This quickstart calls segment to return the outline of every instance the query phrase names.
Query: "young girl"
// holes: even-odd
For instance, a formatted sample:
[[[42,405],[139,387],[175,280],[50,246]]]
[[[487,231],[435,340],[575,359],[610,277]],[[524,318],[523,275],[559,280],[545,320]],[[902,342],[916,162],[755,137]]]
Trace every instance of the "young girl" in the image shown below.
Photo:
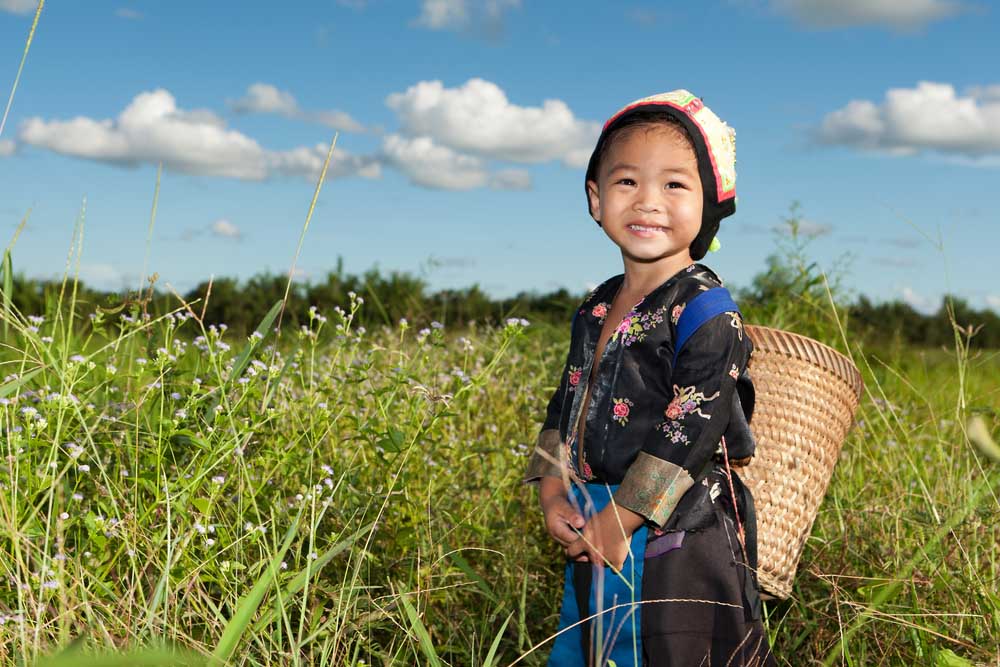
[[[585,187],[591,216],[621,252],[625,271],[596,287],[574,315],[569,353],[559,386],[551,400],[525,479],[538,482],[546,529],[565,550],[567,562],[559,631],[548,663],[555,666],[598,665],[775,665],[762,626],[756,569],[756,539],[752,497],[731,467],[748,462],[755,448],[747,423],[753,410],[753,390],[746,368],[752,349],[739,312],[714,272],[698,262],[712,246],[721,220],[735,211],[735,147],[733,131],[689,91],[677,90],[636,101],[617,112],[605,124],[587,168]]]

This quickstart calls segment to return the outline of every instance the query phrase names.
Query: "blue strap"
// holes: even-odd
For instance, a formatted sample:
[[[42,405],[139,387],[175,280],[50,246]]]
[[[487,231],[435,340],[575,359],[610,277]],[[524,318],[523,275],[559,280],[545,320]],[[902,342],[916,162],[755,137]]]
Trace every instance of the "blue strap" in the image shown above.
[[[739,308],[725,287],[716,287],[700,293],[686,304],[677,324],[673,360],[674,367],[680,352],[691,336],[705,323],[716,316],[726,312],[734,311],[739,312]]]

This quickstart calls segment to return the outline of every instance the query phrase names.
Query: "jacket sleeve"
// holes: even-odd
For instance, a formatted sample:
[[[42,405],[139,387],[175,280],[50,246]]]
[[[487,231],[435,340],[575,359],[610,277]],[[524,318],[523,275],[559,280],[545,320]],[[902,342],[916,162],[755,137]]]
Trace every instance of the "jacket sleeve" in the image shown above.
[[[730,420],[737,380],[746,367],[752,350],[752,344],[744,332],[741,315],[734,311],[718,315],[704,323],[688,340],[676,359],[676,367],[672,367],[672,341],[660,348],[666,392],[660,420],[646,436],[642,449],[628,469],[614,497],[617,503],[645,517],[656,526],[663,527],[686,491],[692,487],[700,473],[716,452]]]

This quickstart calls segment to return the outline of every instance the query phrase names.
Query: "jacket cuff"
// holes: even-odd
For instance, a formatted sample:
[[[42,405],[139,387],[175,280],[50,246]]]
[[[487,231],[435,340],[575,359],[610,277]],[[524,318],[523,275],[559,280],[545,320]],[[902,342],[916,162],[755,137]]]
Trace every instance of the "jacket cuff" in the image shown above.
[[[559,429],[544,429],[539,433],[536,446],[529,462],[522,482],[534,482],[546,476],[563,477],[565,464],[562,450],[560,433]]]
[[[694,485],[694,480],[685,469],[677,465],[641,451],[628,469],[622,482],[614,495],[615,503],[641,515],[659,527],[665,525],[671,514],[686,491]]]

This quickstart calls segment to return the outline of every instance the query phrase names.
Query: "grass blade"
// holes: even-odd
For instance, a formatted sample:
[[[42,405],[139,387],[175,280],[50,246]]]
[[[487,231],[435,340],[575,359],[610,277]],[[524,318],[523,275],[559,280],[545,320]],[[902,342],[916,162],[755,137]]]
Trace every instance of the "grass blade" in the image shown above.
[[[398,598],[405,611],[411,627],[418,638],[420,646],[428,660],[428,663],[434,667],[440,667],[441,663],[434,647],[430,636],[426,628],[412,604],[407,597],[408,593],[404,590]]]
[[[44,0],[39,0],[35,15],[26,41],[22,56],[10,93],[8,100],[2,119],[0,119],[0,137],[2,137],[3,132],[13,101],[24,66],[35,34],[42,9],[44,5]]]
[[[308,569],[301,570],[289,583],[284,589],[281,595],[281,599],[289,599],[305,587],[308,577],[316,574],[335,557],[350,547],[361,537],[369,533],[374,527],[376,522],[371,522],[357,531],[349,537],[329,548],[312,563]],[[254,627],[255,631],[259,631],[265,626],[273,621],[277,614],[277,609],[272,609],[257,622]]]
[[[3,308],[4,330],[4,337],[8,336],[9,330],[9,323],[11,311],[12,283],[12,262],[10,249],[6,249],[3,256],[2,264],[0,264],[0,276],[2,276],[3,294]]]
[[[507,626],[513,616],[514,612],[511,612],[501,626],[491,645],[490,649],[483,663],[483,667],[493,667],[495,657]]]
[[[0,386],[0,397],[4,397],[16,390],[16,389],[30,380],[42,370],[41,368],[37,368],[24,374],[23,375]]]
[[[302,515],[302,507],[286,533],[282,546],[275,554],[267,568],[263,571],[252,589],[240,601],[233,615],[227,624],[212,656],[212,663],[216,665],[225,665],[234,651],[267,592],[276,580],[284,556],[297,532]]]

